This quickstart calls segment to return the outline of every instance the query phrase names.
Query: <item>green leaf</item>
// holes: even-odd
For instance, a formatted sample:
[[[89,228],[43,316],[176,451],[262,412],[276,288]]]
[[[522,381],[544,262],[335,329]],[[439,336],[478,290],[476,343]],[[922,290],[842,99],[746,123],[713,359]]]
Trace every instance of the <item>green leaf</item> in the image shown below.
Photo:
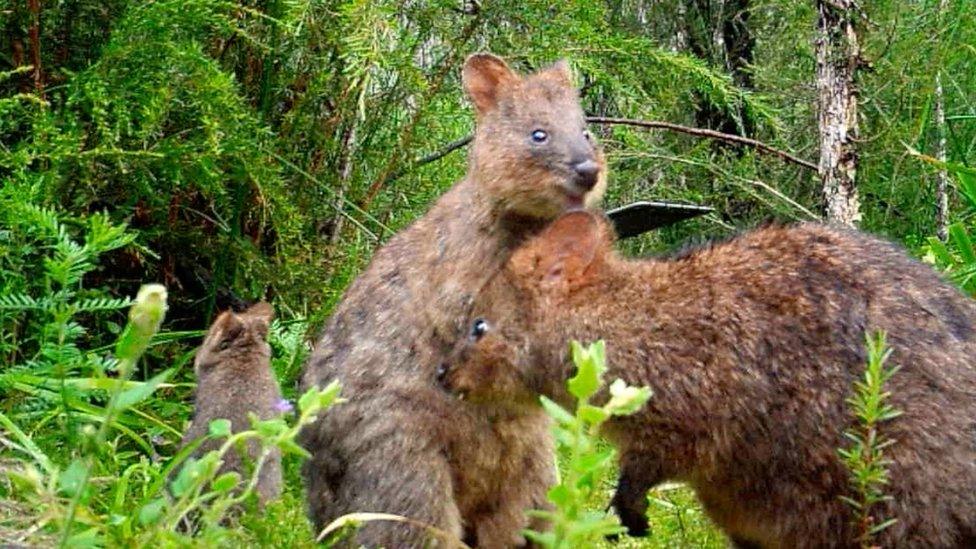
[[[337,401],[341,391],[341,387],[338,381],[334,380],[328,384],[325,388],[320,390],[314,386],[310,388],[299,398],[298,403],[299,412],[303,414],[311,410],[316,410],[326,409]]]
[[[189,457],[186,461],[176,477],[170,484],[170,490],[174,497],[180,498],[183,495],[195,485],[196,479],[200,475],[201,463],[196,457]]]
[[[231,420],[220,418],[211,421],[208,427],[209,435],[216,438],[227,437],[231,435]]]
[[[568,425],[575,423],[576,418],[558,404],[544,396],[540,396],[540,401],[546,413],[558,423]]]
[[[166,502],[165,498],[156,498],[145,505],[139,510],[138,519],[139,523],[143,525],[151,525],[156,523],[162,515]]]
[[[522,533],[525,538],[541,547],[554,547],[556,544],[555,532],[548,532],[542,533],[529,530],[523,530]]]
[[[567,386],[571,394],[582,401],[586,401],[590,397],[598,390],[601,380],[601,376],[605,368],[605,362],[602,358],[604,353],[602,341],[591,345],[585,349],[581,346],[579,342],[573,341],[571,345],[572,356],[577,368],[576,375],[569,379]]]
[[[956,174],[958,182],[958,187],[962,195],[966,198],[968,205],[971,209],[976,209],[976,174],[965,171],[957,171]]]
[[[609,467],[616,452],[611,448],[604,448],[589,454],[581,456],[578,462],[578,469],[586,471],[599,471],[605,467]]]
[[[267,420],[258,420],[256,415],[251,414],[252,428],[259,433],[262,438],[274,438],[279,436],[289,428],[283,418],[275,418]]]
[[[58,477],[58,491],[63,494],[69,497],[74,497],[84,488],[83,484],[88,473],[87,465],[80,457],[71,462],[67,469],[62,472]]]
[[[333,404],[338,398],[341,392],[341,386],[337,380],[334,380],[321,391],[318,404],[323,409],[327,408]]]
[[[602,408],[586,404],[585,404],[580,406],[577,413],[578,417],[590,425],[597,425],[601,424],[609,418],[611,414]]]
[[[100,537],[97,528],[93,527],[73,535],[66,540],[65,541],[65,547],[76,548],[80,549],[87,548],[94,548],[100,546]]]
[[[161,384],[165,382],[173,370],[171,369],[162,372],[145,382],[139,383],[120,394],[117,403],[117,409],[121,411],[131,407],[149,397]]]
[[[211,482],[211,490],[218,492],[227,492],[231,490],[239,484],[241,477],[237,472],[228,472],[219,476]]]
[[[569,487],[565,485],[557,485],[550,489],[547,494],[548,500],[558,507],[563,507],[573,500],[573,494]]]
[[[965,263],[970,264],[976,263],[976,253],[973,249],[973,245],[967,230],[959,223],[955,223],[949,226],[949,236],[962,259]]]
[[[291,439],[286,438],[281,440],[277,444],[278,448],[284,453],[300,456],[307,459],[311,457],[310,453]]]

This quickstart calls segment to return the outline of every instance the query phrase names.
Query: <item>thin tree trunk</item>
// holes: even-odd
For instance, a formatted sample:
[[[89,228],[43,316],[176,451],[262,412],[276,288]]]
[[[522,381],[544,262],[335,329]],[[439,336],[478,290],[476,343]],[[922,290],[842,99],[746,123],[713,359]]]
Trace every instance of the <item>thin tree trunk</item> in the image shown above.
[[[340,211],[345,208],[345,197],[351,180],[353,167],[352,162],[353,154],[356,142],[356,132],[358,125],[357,120],[354,119],[351,126],[344,132],[340,154],[339,177],[339,185],[336,195],[336,208]],[[335,244],[340,238],[344,225],[344,216],[336,214],[332,232],[330,236],[330,243]]]
[[[32,72],[34,89],[39,95],[43,95],[44,87],[41,63],[40,36],[40,0],[28,0],[28,6],[30,13],[31,20],[29,30],[29,37],[31,61],[33,68]]]
[[[738,87],[749,90],[753,88],[751,65],[754,56],[755,40],[749,23],[752,10],[752,0],[688,0],[687,4],[683,2],[678,2],[679,34],[675,43],[696,56],[710,61],[715,65],[725,67]],[[696,124],[700,127],[713,129],[726,133],[749,136],[754,134],[754,121],[750,119],[746,110],[741,107],[732,110],[714,105],[699,96],[696,107]]]
[[[857,158],[856,143],[858,136],[857,99],[855,79],[860,57],[854,20],[857,15],[853,0],[816,0],[818,14],[816,48],[816,86],[818,95],[820,155],[818,170],[821,179],[823,205],[827,220],[856,227],[861,218],[856,180]]]
[[[934,105],[936,134],[936,147],[935,156],[939,161],[944,163],[947,158],[946,150],[947,146],[944,94],[941,76],[941,69],[936,73]],[[936,223],[937,235],[940,240],[945,241],[948,236],[948,216],[949,212],[948,197],[948,174],[944,168],[940,168],[936,175]],[[940,0],[939,9],[937,20],[941,25],[942,18],[947,6],[947,0]]]

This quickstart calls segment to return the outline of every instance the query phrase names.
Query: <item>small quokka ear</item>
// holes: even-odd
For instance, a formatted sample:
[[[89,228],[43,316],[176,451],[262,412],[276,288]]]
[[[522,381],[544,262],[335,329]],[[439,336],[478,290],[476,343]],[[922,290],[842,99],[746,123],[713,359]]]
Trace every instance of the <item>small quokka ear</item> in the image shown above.
[[[268,334],[269,326],[274,316],[274,309],[268,302],[259,302],[246,310],[242,314],[252,329],[256,330],[261,337],[266,339]]]
[[[242,314],[249,317],[262,319],[266,323],[270,324],[274,317],[274,310],[271,304],[262,301],[253,305],[243,312]]]
[[[560,59],[546,70],[551,77],[567,87],[574,88],[572,71],[569,62],[565,59]]]
[[[514,253],[509,263],[510,267],[520,280],[527,280],[544,288],[560,288],[571,290],[585,285],[592,280],[591,270],[601,259],[607,244],[607,234],[601,223],[593,214],[583,211],[575,211],[562,216]]]
[[[240,316],[231,311],[225,311],[217,317],[210,329],[204,343],[206,345],[217,346],[226,345],[237,339],[244,331],[245,325]]]
[[[519,78],[502,59],[494,55],[486,53],[476,53],[468,57],[462,71],[462,81],[466,92],[474,103],[479,116],[491,111],[497,106],[499,94],[504,88],[519,80]]]

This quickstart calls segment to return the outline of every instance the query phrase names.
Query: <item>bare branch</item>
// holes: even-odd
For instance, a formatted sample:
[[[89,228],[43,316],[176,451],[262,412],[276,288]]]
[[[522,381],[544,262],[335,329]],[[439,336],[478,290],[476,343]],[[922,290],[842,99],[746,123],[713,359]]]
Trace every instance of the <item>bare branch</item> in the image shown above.
[[[663,129],[695,136],[728,142],[752,148],[760,152],[774,155],[782,159],[815,171],[818,169],[816,164],[801,158],[757,140],[733,134],[724,133],[709,129],[697,128],[661,121],[651,121],[617,118],[595,117],[588,117],[587,121],[591,123],[619,125],[626,125],[651,129]]]
[[[784,160],[814,171],[818,170],[817,165],[811,162],[757,140],[733,134],[729,134],[708,129],[691,127],[662,121],[642,120],[602,117],[587,117],[589,123],[612,125],[625,125],[650,129],[662,129],[710,139],[723,141],[751,148],[759,152],[776,156]],[[388,183],[405,175],[415,168],[436,161],[469,144],[473,139],[473,135],[468,135],[449,144],[442,149],[426,155],[416,160],[407,167],[399,170],[389,176],[385,181]]]

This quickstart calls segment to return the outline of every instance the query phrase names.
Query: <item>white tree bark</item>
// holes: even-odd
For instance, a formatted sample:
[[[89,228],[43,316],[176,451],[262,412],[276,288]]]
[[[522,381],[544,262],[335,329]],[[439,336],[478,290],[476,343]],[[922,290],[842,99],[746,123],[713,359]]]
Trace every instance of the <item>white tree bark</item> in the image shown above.
[[[936,74],[934,97],[934,108],[936,135],[936,145],[935,158],[944,163],[947,158],[946,147],[946,125],[944,95],[940,70]],[[945,241],[948,236],[948,218],[949,214],[948,195],[948,175],[945,169],[940,168],[936,175],[936,223],[937,235],[940,240]],[[937,20],[941,23],[943,15],[947,7],[947,0],[940,0],[938,16]]]
[[[818,14],[816,48],[816,85],[818,96],[818,114],[820,153],[818,169],[821,180],[823,205],[827,220],[854,226],[860,221],[861,215],[856,184],[858,123],[855,77],[859,63],[859,45],[854,23],[857,13],[853,0],[816,0]]]

